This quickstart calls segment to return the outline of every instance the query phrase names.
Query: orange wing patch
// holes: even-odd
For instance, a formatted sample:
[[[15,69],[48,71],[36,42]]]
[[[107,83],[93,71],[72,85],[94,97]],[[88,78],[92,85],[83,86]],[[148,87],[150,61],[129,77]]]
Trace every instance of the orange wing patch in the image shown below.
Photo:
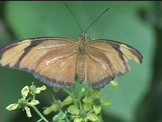
[[[16,64],[19,60],[23,53],[25,52],[25,47],[26,49],[29,45],[30,47],[31,41],[32,40],[25,40],[24,43],[20,42],[16,44],[17,46],[12,47],[12,45],[8,46],[7,47],[6,45],[6,50],[5,49],[5,48],[3,48],[5,51],[4,50],[3,54],[1,58],[1,65],[4,66],[9,65],[9,67],[13,67],[15,64],[16,66]],[[9,47],[11,46],[12,48]]]

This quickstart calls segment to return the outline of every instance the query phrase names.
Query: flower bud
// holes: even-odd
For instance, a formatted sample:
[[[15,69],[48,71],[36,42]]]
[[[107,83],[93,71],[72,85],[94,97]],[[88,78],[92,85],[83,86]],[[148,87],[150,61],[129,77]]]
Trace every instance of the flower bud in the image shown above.
[[[118,82],[115,80],[111,81],[110,83],[113,88],[117,88]]]
[[[81,118],[85,118],[87,116],[87,112],[83,109],[79,111],[79,115]]]
[[[73,101],[72,97],[70,95],[66,97],[62,103],[62,106],[68,105],[72,103]]]

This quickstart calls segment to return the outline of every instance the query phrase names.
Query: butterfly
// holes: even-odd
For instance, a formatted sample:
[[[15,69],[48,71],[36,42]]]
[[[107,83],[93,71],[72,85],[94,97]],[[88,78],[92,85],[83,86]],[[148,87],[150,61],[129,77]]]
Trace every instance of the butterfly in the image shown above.
[[[52,37],[30,38],[28,39],[17,41],[0,48],[0,59],[1,63],[0,66],[8,68],[22,70],[31,73],[38,79],[50,86],[56,89],[60,89],[61,87],[65,87],[70,88],[75,82],[75,75],[77,74],[80,83],[85,82],[89,82],[93,84],[93,89],[98,90],[102,88],[111,81],[117,76],[124,75],[125,73],[130,72],[130,67],[127,62],[132,59],[135,60],[138,64],[142,64],[142,56],[140,52],[136,49],[126,44],[110,40],[102,39],[92,40],[94,41],[88,41],[89,38],[86,32],[96,20],[97,20],[110,8],[108,8],[88,27],[86,31],[81,33],[79,37],[81,39],[78,41],[68,38]],[[75,17],[67,5],[65,4],[70,11],[76,21],[77,21]]]
[[[123,75],[128,72],[130,72],[130,67],[127,62],[132,59],[136,61],[138,64],[142,64],[142,56],[140,52],[134,48],[126,44],[114,41],[101,39],[90,41],[88,43],[88,36],[85,32],[80,35],[80,40],[78,41],[67,38],[53,37],[38,38],[34,38],[17,41],[0,48],[0,54],[1,66],[8,68],[22,70],[34,74],[35,78],[39,79],[43,82],[52,87],[56,89],[60,89],[61,87],[65,87],[70,88],[71,85],[75,83],[75,74],[78,74],[78,78],[80,82],[92,82],[94,89],[99,90],[111,81],[117,76]]]

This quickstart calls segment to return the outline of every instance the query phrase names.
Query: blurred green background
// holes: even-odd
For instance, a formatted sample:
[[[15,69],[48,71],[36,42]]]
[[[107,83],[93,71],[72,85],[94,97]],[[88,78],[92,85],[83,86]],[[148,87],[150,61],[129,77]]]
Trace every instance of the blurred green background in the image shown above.
[[[73,12],[83,30],[85,30],[106,8],[110,7],[110,10],[105,13],[87,32],[91,39],[108,39],[118,41],[133,46],[141,52],[144,58],[141,66],[132,61],[128,61],[131,67],[131,72],[116,78],[119,83],[118,88],[114,89],[109,85],[108,85],[100,91],[102,95],[108,94],[107,99],[113,99],[113,104],[111,107],[103,109],[103,116],[105,121],[114,122],[162,122],[162,43],[162,2],[112,2],[101,1],[99,2],[80,2],[68,1],[67,3]],[[78,37],[81,32],[76,22],[67,8],[63,2],[4,2],[0,1],[0,45],[1,47],[9,43],[27,38],[42,37],[64,37],[78,40]],[[21,98],[20,90],[26,85],[30,85],[34,81],[37,86],[44,85],[40,81],[36,79],[30,74],[22,71],[7,69],[1,67],[0,79],[1,83],[1,117],[0,115],[1,122],[29,122],[38,120],[39,116],[32,110],[33,117],[28,119],[21,108],[10,112],[4,109],[9,104],[17,102],[17,99]],[[43,107],[51,106],[53,92],[52,88],[48,87],[48,90],[43,92],[38,97],[42,104],[38,106],[41,112]],[[64,93],[60,92],[54,96],[62,98],[67,95]],[[51,117],[55,114],[52,114],[47,117]]]

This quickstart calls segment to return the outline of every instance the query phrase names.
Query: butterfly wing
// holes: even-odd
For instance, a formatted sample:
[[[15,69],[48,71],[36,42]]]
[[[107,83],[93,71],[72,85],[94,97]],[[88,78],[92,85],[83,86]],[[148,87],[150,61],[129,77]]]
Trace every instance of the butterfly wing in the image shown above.
[[[108,83],[113,80],[116,76],[123,75],[127,72],[131,71],[130,70],[130,67],[127,62],[132,59],[136,61],[139,64],[143,63],[142,62],[142,58],[143,58],[139,51],[132,47],[128,45],[121,43],[113,41],[105,40],[96,40],[88,42],[88,46],[87,50],[86,61],[88,75],[87,76],[87,81],[92,81],[94,89],[100,90],[102,88]]]
[[[45,83],[57,89],[61,87],[65,86],[68,88],[73,84],[76,82],[74,81],[76,66],[75,67],[76,62],[76,57],[77,41],[65,38],[50,38],[46,37],[48,38],[36,38],[23,40],[16,42],[12,43],[1,48],[0,49],[0,54],[1,66],[14,69],[23,70],[33,74],[38,79],[39,79]]]

